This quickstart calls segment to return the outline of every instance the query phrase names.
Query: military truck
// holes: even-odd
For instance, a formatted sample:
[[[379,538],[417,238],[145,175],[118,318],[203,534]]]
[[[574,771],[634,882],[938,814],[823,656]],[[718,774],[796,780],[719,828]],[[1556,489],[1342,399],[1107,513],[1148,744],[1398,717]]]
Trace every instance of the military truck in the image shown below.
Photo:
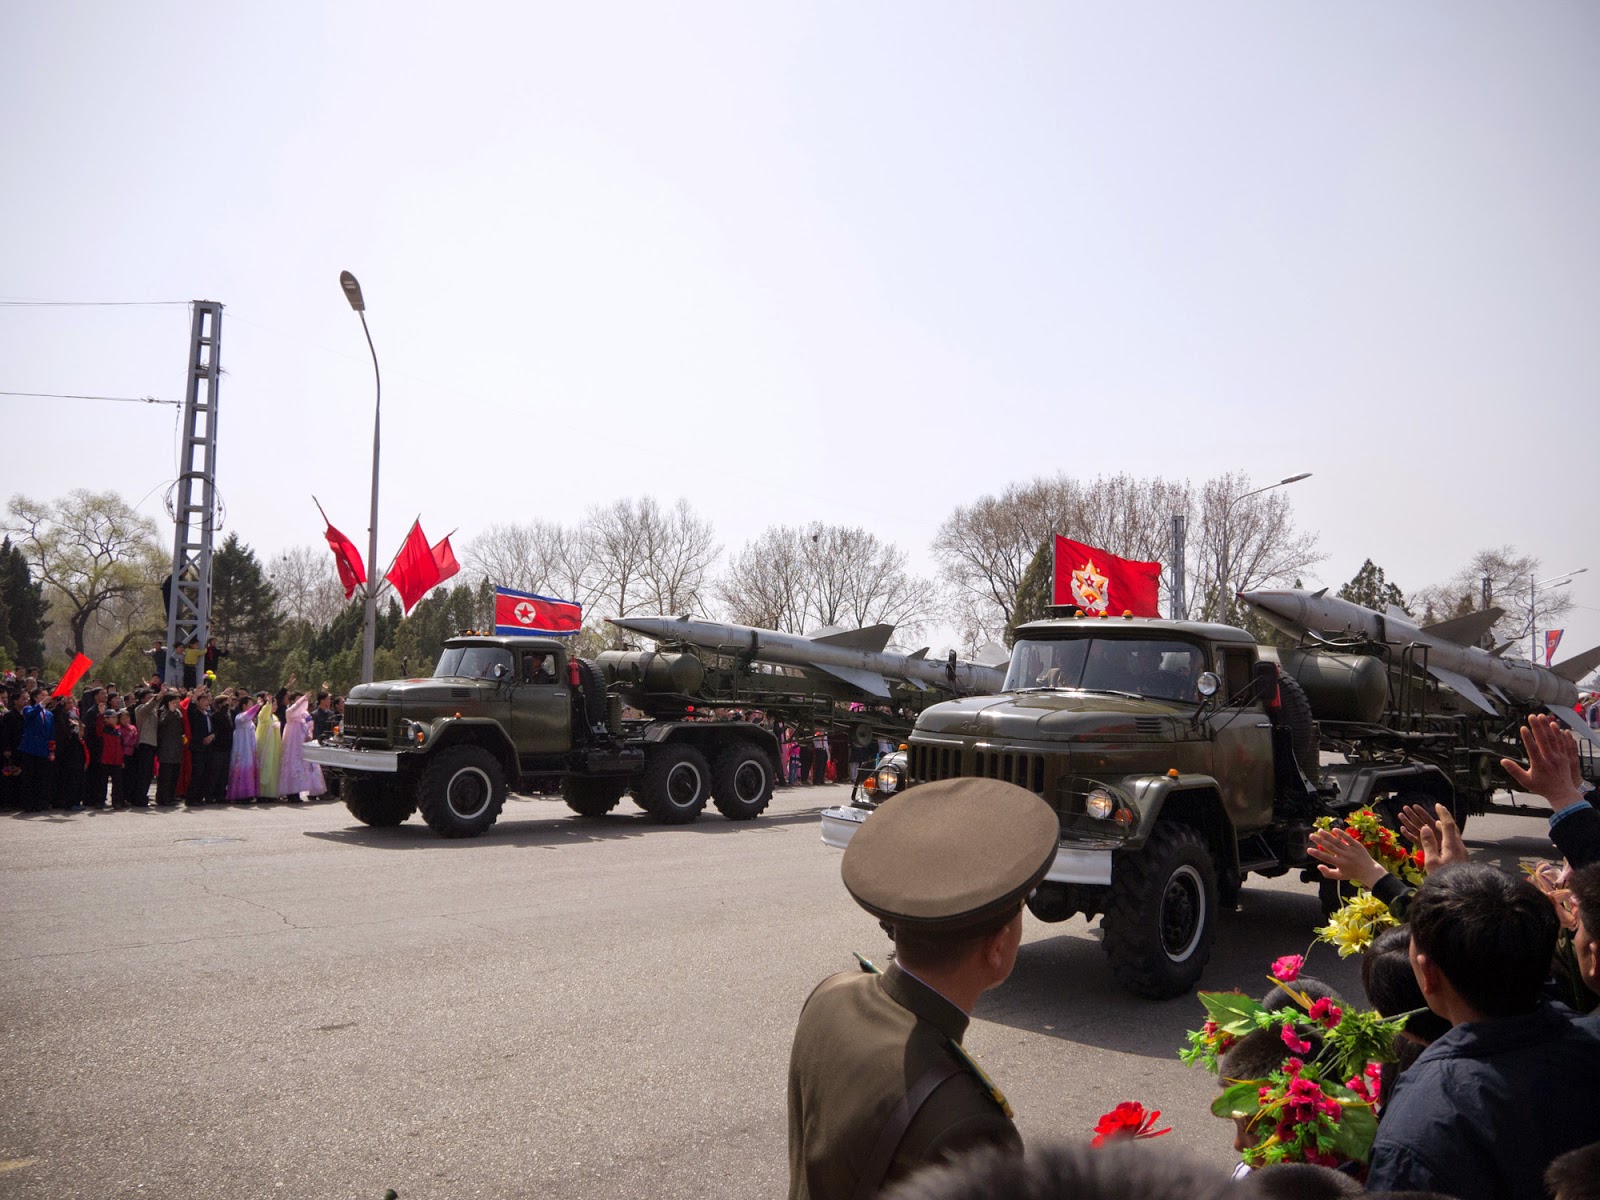
[[[1060,815],[1061,839],[1054,865],[1027,905],[1034,916],[1048,922],[1103,915],[1103,947],[1116,980],[1135,994],[1158,999],[1180,995],[1196,984],[1210,956],[1220,907],[1233,905],[1247,875],[1280,876],[1296,870],[1306,882],[1321,880],[1306,849],[1314,820],[1374,803],[1392,813],[1406,803],[1456,802],[1450,779],[1433,763],[1408,760],[1321,764],[1312,699],[1245,631],[1224,625],[1151,619],[1070,617],[1020,625],[1002,694],[949,701],[924,710],[909,738],[903,786],[953,777],[990,777],[1012,782],[1042,796]],[[842,846],[870,813],[871,802],[823,812],[823,840]],[[1348,681],[1334,670],[1316,677],[1314,691],[1335,708]],[[891,773],[876,780],[878,799],[901,782]]]
[[[709,720],[674,696],[657,712],[625,719],[621,697],[609,691],[605,670],[585,658],[572,658],[565,639],[471,634],[446,640],[432,677],[368,683],[351,690],[337,735],[306,747],[306,758],[341,776],[342,796],[353,817],[371,826],[397,826],[419,810],[430,827],[442,837],[476,837],[495,825],[509,791],[559,791],[569,808],[583,817],[604,817],[627,795],[659,821],[673,825],[696,820],[708,800],[729,820],[752,820],[768,807],[777,770],[778,746],[771,732],[750,722]],[[635,698],[649,708],[648,690]]]

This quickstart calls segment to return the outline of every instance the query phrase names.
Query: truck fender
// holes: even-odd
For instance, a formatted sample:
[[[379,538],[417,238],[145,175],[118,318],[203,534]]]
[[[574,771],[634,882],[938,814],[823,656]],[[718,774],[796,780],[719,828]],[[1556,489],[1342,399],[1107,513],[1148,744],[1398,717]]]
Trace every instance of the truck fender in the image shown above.
[[[1376,795],[1410,792],[1422,793],[1454,810],[1455,804],[1455,789],[1449,777],[1438,766],[1417,762],[1327,768],[1328,773],[1337,781],[1339,789],[1337,804],[1340,809],[1354,809],[1369,806]]]
[[[643,740],[648,744],[685,744],[695,747],[710,759],[715,757],[717,751],[736,741],[752,742],[765,753],[771,764],[776,779],[778,771],[778,741],[771,732],[753,723],[732,721],[662,721],[651,723],[643,732]]]
[[[520,767],[514,746],[500,723],[491,719],[447,717],[437,718],[430,723],[425,748],[430,754],[451,746],[470,743],[480,745],[496,756],[514,790],[521,775]]]
[[[1202,774],[1147,776],[1124,781],[1124,786],[1131,792],[1138,814],[1137,832],[1124,844],[1130,848],[1142,847],[1159,820],[1182,823],[1198,830],[1211,846],[1219,872],[1238,872],[1240,862],[1237,833],[1223,803],[1221,789],[1215,778]]]

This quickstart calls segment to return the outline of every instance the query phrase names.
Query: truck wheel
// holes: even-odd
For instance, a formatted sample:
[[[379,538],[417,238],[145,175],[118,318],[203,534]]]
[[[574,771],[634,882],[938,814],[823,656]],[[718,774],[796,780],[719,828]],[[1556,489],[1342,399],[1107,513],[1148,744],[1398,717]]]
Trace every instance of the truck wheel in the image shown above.
[[[397,781],[384,780],[370,776],[358,776],[353,774],[343,782],[342,794],[347,808],[354,818],[370,827],[394,827],[406,821],[417,809],[415,797]]]
[[[501,765],[492,753],[480,746],[462,745],[439,751],[424,770],[418,789],[419,804],[425,820],[440,836],[452,838],[476,836],[485,832],[497,821],[507,794],[507,786]]]
[[[606,707],[607,689],[603,672],[594,662],[579,657],[576,661],[579,669],[583,707],[587,721],[590,726],[603,725],[606,719]]]
[[[561,793],[568,807],[581,816],[594,818],[603,817],[616,807],[627,789],[627,779],[589,778],[569,776],[561,780]]]
[[[773,777],[770,761],[759,748],[747,745],[729,748],[718,756],[713,768],[711,789],[716,808],[729,820],[741,821],[754,819],[766,809],[772,797]]]
[[[1314,781],[1320,777],[1320,738],[1308,698],[1297,681],[1286,675],[1280,675],[1279,682],[1280,707],[1271,711],[1272,724],[1287,726],[1291,734],[1294,754],[1303,774]]]
[[[706,759],[699,751],[690,746],[668,744],[656,751],[647,763],[639,794],[640,803],[658,820],[667,824],[689,823],[696,819],[705,806],[709,790],[710,769]]]
[[[1128,991],[1152,999],[1168,999],[1188,992],[1202,975],[1214,940],[1217,908],[1217,872],[1208,845],[1198,831],[1179,823],[1157,823],[1142,852],[1117,852],[1104,925],[1104,946],[1113,975]]]

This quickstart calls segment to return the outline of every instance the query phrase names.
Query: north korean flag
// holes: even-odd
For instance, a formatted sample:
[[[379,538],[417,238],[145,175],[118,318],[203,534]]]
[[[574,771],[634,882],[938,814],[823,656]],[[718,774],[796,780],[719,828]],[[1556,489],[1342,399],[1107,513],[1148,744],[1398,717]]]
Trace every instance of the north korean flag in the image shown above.
[[[580,632],[582,625],[581,606],[576,603],[500,587],[495,587],[495,634],[500,635],[571,635]]]

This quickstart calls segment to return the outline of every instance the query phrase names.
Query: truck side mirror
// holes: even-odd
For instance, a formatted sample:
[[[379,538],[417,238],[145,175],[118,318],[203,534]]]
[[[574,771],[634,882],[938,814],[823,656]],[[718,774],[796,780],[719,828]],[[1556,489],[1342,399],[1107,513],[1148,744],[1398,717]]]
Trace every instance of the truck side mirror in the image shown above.
[[[1252,671],[1252,689],[1253,697],[1257,702],[1270,707],[1278,702],[1278,669],[1272,662],[1257,662]]]

